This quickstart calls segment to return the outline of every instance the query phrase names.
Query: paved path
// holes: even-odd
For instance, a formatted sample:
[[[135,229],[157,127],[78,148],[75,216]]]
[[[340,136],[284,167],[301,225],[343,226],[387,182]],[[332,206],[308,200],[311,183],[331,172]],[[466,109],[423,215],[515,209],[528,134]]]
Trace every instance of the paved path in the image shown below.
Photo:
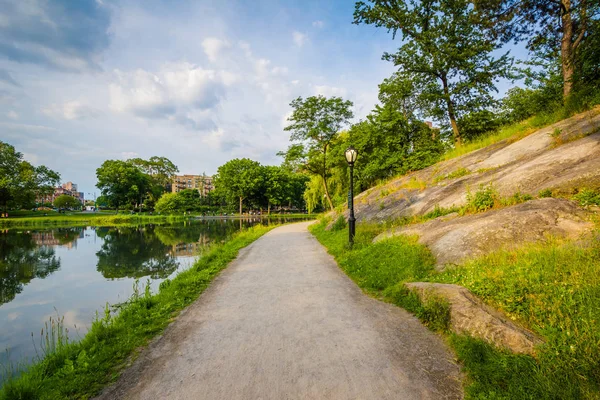
[[[334,260],[307,230],[308,223],[297,223],[275,229],[240,252],[239,256],[185,312],[139,358],[117,383],[102,395],[103,399],[403,399],[453,399],[462,397],[459,380],[459,370],[442,341],[404,310],[365,296],[356,285],[339,270]]]

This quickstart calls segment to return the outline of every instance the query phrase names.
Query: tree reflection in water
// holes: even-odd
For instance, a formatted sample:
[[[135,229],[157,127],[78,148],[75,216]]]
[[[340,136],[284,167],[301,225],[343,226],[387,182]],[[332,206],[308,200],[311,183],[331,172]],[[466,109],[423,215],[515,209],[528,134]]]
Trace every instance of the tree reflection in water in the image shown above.
[[[60,239],[56,238],[53,231],[29,232],[8,231],[0,233],[0,305],[12,301],[18,293],[22,291],[24,286],[36,278],[44,278],[60,268],[60,259],[55,256],[55,251],[50,245],[55,244],[65,244],[70,243],[78,237],[82,229],[69,230],[65,229],[61,231]]]

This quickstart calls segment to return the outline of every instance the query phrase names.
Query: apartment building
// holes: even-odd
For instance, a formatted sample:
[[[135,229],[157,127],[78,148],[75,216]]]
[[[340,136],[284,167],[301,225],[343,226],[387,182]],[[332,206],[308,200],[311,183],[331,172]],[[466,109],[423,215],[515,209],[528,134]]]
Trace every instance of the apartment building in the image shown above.
[[[209,192],[214,191],[213,180],[212,176],[200,175],[177,175],[173,177],[173,181],[171,187],[171,191],[174,193],[187,189],[194,189],[199,191],[202,196],[206,196]]]

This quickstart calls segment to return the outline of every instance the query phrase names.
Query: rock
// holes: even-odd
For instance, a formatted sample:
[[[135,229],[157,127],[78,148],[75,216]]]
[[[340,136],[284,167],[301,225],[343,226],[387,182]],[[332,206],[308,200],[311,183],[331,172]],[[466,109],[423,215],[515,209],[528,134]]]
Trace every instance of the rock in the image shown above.
[[[404,283],[407,288],[413,291],[423,300],[432,295],[445,299],[450,304],[451,326],[452,331],[463,334],[468,334],[474,337],[482,339],[497,346],[506,348],[516,353],[535,355],[535,347],[544,342],[541,338],[524,328],[519,326],[498,311],[486,305],[467,289],[458,285],[422,282]]]
[[[502,248],[515,248],[525,243],[546,241],[549,236],[573,239],[578,238],[593,227],[593,223],[588,220],[591,213],[577,206],[575,202],[564,199],[544,198],[482,213],[449,219],[440,218],[419,224],[405,226],[384,232],[375,238],[374,242],[397,235],[418,235],[420,243],[427,245],[437,260],[437,269],[441,270],[448,264],[459,264],[467,259],[483,255]]]
[[[600,107],[591,111],[583,113],[534,132],[520,140],[510,138],[456,158],[441,162],[419,171],[395,179],[383,185],[369,189],[355,198],[355,213],[358,221],[386,221],[408,216],[422,215],[434,210],[436,205],[446,208],[465,204],[468,191],[476,191],[480,185],[492,184],[502,198],[511,196],[517,192],[537,196],[540,190],[547,189],[562,193],[570,193],[574,187],[600,188]],[[470,170],[469,174],[451,179],[438,179],[461,169]],[[560,130],[560,136],[555,135]]]

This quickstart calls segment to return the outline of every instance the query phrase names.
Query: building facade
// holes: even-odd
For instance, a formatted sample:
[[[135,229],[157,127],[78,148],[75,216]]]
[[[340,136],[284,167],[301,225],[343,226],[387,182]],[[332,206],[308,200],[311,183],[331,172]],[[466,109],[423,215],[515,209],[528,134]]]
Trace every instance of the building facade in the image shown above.
[[[59,187],[55,188],[53,193],[36,199],[36,202],[41,204],[48,203],[53,203],[56,198],[62,195],[67,195],[71,196],[75,198],[82,204],[84,203],[84,192],[77,192],[77,185],[71,182],[67,182]]]
[[[171,191],[174,193],[184,190],[189,189],[194,189],[199,191],[202,196],[207,196],[210,192],[214,190],[213,182],[213,178],[211,176],[201,175],[177,175],[173,177],[173,181],[171,187]]]

